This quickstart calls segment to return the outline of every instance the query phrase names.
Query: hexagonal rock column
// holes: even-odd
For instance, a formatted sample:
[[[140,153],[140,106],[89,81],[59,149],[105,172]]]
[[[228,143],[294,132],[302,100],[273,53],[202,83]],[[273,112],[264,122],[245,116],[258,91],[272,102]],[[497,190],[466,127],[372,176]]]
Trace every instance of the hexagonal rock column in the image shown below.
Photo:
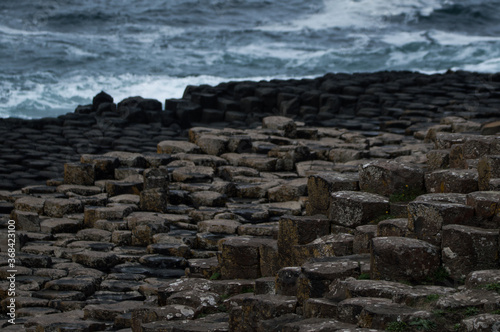
[[[306,208],[308,215],[322,214],[326,215],[330,204],[330,196],[333,192],[340,191],[357,191],[359,186],[359,176],[356,174],[344,174],[340,173],[336,174],[328,173],[322,173],[309,176],[307,184],[308,196],[308,202]]]
[[[91,164],[71,163],[65,163],[64,166],[64,184],[89,185],[93,185],[95,180],[95,165]]]
[[[370,273],[372,279],[378,279],[398,281],[405,280],[415,282],[425,281],[433,276],[440,266],[440,248],[431,244],[421,240],[402,237],[381,237],[372,239],[371,264],[371,269]]]
[[[291,119],[286,117],[280,116],[271,116],[263,118],[262,123],[262,127],[272,129],[283,130],[286,137],[290,137],[292,138],[296,136],[296,126],[295,122]]]
[[[475,216],[482,219],[481,223],[481,227],[486,228],[498,228],[500,224],[500,191],[479,191],[468,194],[466,200],[466,204],[474,208]]]
[[[366,224],[378,217],[386,214],[390,207],[388,199],[383,196],[371,193],[351,191],[341,191],[332,193],[330,207],[328,212],[328,216],[332,223],[338,225],[353,228]]]
[[[200,153],[201,151],[198,145],[188,142],[182,141],[178,141],[169,140],[158,143],[157,148],[157,153],[162,154],[188,153]]]
[[[276,240],[248,237],[229,237],[219,241],[219,248],[221,252],[219,258],[219,262],[222,279],[254,279],[262,277],[261,267],[260,246],[272,246],[272,243]]]
[[[472,225],[474,222],[474,209],[470,206],[464,204],[456,203],[458,201],[465,201],[455,194],[434,194],[436,197],[434,201],[433,194],[429,194],[420,196],[412,202],[408,203],[409,218],[408,229],[416,234],[417,238],[439,246],[441,245],[442,227],[446,225],[455,224]],[[446,195],[451,199],[446,200]]]
[[[424,188],[424,172],[420,167],[391,160],[376,160],[359,167],[359,185],[361,190],[364,191],[380,194],[385,196],[389,196],[393,194],[401,194],[413,192],[422,192]]]
[[[115,157],[109,156],[93,155],[89,154],[85,154],[80,157],[80,162],[83,163],[93,164],[95,167],[95,180],[110,179],[114,179],[114,173],[115,169],[119,167],[119,159]]]
[[[442,257],[443,265],[453,279],[460,280],[464,278],[471,272],[477,270],[490,269],[494,269],[498,268],[499,258],[498,259],[499,247],[499,230],[490,230],[474,227],[459,225],[448,225],[443,227],[442,248]]]
[[[297,305],[297,298],[292,296],[272,295],[267,294],[261,295],[249,295],[245,294],[240,297],[232,297],[229,301],[231,306],[229,310],[229,330],[236,332],[250,332],[257,331],[257,329],[259,322],[276,317],[295,312]]]
[[[322,236],[330,234],[330,221],[327,219],[319,217],[291,216],[283,216],[279,222],[278,245],[278,250],[280,257],[280,262],[282,267],[296,265],[297,253],[295,253],[294,246],[307,244]]]
[[[220,136],[209,134],[202,134],[199,138],[196,143],[204,153],[211,155],[219,156],[227,152],[228,152],[228,146],[229,138],[224,136]]]
[[[425,184],[427,192],[434,193],[470,193],[478,190],[478,174],[476,170],[446,169],[448,170],[440,170],[429,173],[425,175]]]
[[[493,178],[500,178],[500,155],[487,155],[489,156],[484,156],[480,158],[477,166],[478,174],[479,190],[490,190],[490,180]]]

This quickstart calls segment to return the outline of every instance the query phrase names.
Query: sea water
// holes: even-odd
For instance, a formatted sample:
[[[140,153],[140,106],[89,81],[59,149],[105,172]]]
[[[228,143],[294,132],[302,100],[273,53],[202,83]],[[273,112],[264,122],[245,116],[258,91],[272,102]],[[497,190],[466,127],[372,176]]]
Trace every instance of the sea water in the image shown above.
[[[90,103],[93,96],[103,89],[117,100],[137,95],[162,101],[167,98],[180,98],[187,85],[216,84],[225,81],[315,77],[331,72],[369,72],[385,70],[407,70],[428,73],[444,72],[449,69],[488,72],[500,72],[500,1],[470,0],[190,0],[1,0],[0,8],[0,117],[38,118],[71,112],[77,105]]]

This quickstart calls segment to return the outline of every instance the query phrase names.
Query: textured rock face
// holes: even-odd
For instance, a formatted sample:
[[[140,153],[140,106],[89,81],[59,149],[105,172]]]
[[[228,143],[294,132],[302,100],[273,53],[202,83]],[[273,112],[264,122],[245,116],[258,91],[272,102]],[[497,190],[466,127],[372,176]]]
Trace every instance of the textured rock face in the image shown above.
[[[371,193],[350,191],[339,191],[331,194],[331,201],[328,213],[329,218],[333,224],[353,228],[366,224],[378,217],[385,214],[389,211],[389,201],[383,196]]]
[[[433,197],[428,195],[429,199],[421,200],[416,200],[408,204],[409,218],[409,222],[408,227],[410,231],[414,232],[419,239],[424,240],[436,245],[440,245],[442,236],[442,228],[447,225],[456,224],[472,225],[474,222],[474,209],[468,205],[448,202],[444,201],[432,201]]]
[[[394,194],[403,194],[406,192],[422,192],[424,188],[424,172],[420,167],[408,164],[392,161],[376,160],[360,167],[359,174],[359,185],[361,190],[387,196]]]
[[[440,266],[440,252],[439,248],[421,240],[401,237],[381,237],[372,239],[371,268],[371,278],[397,281],[404,280],[420,282],[431,279]]]
[[[457,280],[463,279],[472,271],[498,268],[499,264],[499,230],[488,230],[474,227],[459,225],[448,225],[443,227],[442,248],[442,255],[443,265],[448,271],[451,277]]]
[[[500,223],[497,164],[500,139],[462,132],[478,130],[488,116],[496,116],[490,106],[465,113],[456,102],[470,89],[476,92],[477,82],[468,80],[465,74],[417,75],[419,83],[412,81],[414,74],[385,73],[383,81],[378,75],[335,75],[313,80],[231,83],[218,87],[190,87],[182,100],[166,100],[166,111],[160,111],[156,102],[133,97],[117,107],[104,95],[96,99],[96,106],[82,107],[77,114],[36,121],[3,119],[0,123],[5,139],[0,147],[0,235],[6,239],[15,222],[17,309],[19,324],[30,330],[54,330],[64,328],[79,330],[195,331],[350,330],[396,329],[445,331],[495,328],[498,309]],[[185,127],[189,121],[235,121],[183,131],[175,121],[177,115]],[[5,264],[0,267],[0,276],[7,279],[9,246],[4,240],[0,245]],[[27,141],[37,142],[47,132],[47,146],[37,145],[38,152],[26,146]],[[3,286],[1,303],[4,314],[10,301]],[[42,185],[24,186],[45,176],[54,178]],[[84,155],[79,156],[83,136],[90,140]],[[450,77],[460,76],[460,92]],[[273,114],[291,114],[295,118],[269,117]],[[489,97],[482,96],[478,102],[497,103]],[[490,82],[500,88],[497,77]],[[7,133],[2,124],[13,126]]]
[[[280,219],[280,224],[278,238],[278,250],[283,266],[293,266],[298,258],[298,255],[294,249],[294,245],[304,245],[309,243],[320,237],[330,233],[330,221],[325,218],[321,218],[296,216],[285,216]]]

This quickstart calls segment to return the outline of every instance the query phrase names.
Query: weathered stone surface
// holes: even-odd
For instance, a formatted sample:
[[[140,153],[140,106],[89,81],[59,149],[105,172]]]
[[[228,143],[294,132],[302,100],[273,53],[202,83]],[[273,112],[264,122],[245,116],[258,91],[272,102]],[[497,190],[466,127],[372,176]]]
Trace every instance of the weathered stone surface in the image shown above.
[[[11,211],[11,218],[16,221],[16,225],[17,229],[29,232],[35,232],[40,231],[40,223],[41,221],[37,212],[31,212],[16,210]]]
[[[297,305],[296,297],[276,295],[247,295],[239,298],[234,297],[226,300],[230,304],[229,315],[229,327],[231,331],[256,331],[259,321],[265,320],[284,315],[290,313],[294,313]]]
[[[34,329],[42,331],[55,331],[68,328],[77,331],[102,330],[106,328],[106,324],[104,322],[100,322],[93,320],[84,320],[84,315],[83,310],[74,310],[67,312],[41,316],[28,319],[24,325],[25,329]]]
[[[338,191],[356,191],[359,187],[359,176],[356,174],[351,174],[339,173],[335,174],[327,173],[322,173],[309,176],[307,184],[308,194],[309,199],[307,206],[307,212],[309,215],[322,214],[326,215],[329,207],[329,198],[332,193]],[[324,198],[328,196],[328,200]]]
[[[188,153],[200,153],[201,151],[197,145],[193,143],[182,141],[178,141],[169,140],[158,143],[157,148],[157,153],[162,154]]]
[[[150,332],[162,330],[167,327],[167,331],[172,331],[175,326],[179,326],[182,320],[193,319],[195,312],[194,308],[182,305],[170,305],[161,307],[151,306],[138,306],[132,311],[131,320],[131,328],[135,331],[152,331]],[[175,321],[174,324],[163,325],[172,320]]]
[[[370,253],[371,247],[371,241],[377,234],[377,225],[365,225],[361,226],[357,226],[354,232],[353,247],[353,253],[355,254]]]
[[[297,201],[302,196],[307,196],[307,178],[300,178],[293,180],[289,181],[284,184],[268,189],[268,197],[270,202],[276,202]]]
[[[449,310],[450,314],[464,312],[467,308],[472,307],[488,312],[500,309],[500,294],[490,291],[482,289],[470,289],[468,290],[464,290],[445,296],[440,297],[435,304],[436,308],[447,310]]]
[[[424,188],[424,172],[420,167],[391,160],[376,160],[359,167],[359,185],[361,190],[387,196],[394,194],[400,195],[409,192],[421,192]]]
[[[490,190],[490,180],[494,178],[500,178],[500,155],[490,155],[486,156],[480,157],[477,168],[478,174],[478,186],[479,190]]]
[[[322,160],[314,160],[308,161],[300,162],[296,164],[296,168],[297,174],[301,177],[306,177],[320,173],[329,172],[333,172],[335,163],[331,162]]]
[[[295,265],[296,258],[294,254],[293,246],[298,245],[303,245],[309,243],[322,236],[330,234],[330,224],[329,220],[319,217],[285,216],[280,219],[278,239],[278,250],[282,266],[291,266]]]
[[[271,158],[266,155],[249,153],[244,153],[240,154],[234,153],[227,153],[220,156],[225,159],[233,166],[240,166],[253,168],[260,172],[274,172],[276,169],[277,158]]]
[[[45,202],[45,198],[40,198],[28,196],[24,197],[22,197],[15,200],[14,207],[16,210],[29,212],[36,213],[40,215],[43,214],[43,210]]]
[[[80,292],[88,296],[92,295],[97,289],[97,284],[98,282],[95,278],[87,276],[73,276],[71,277],[67,277],[56,280],[50,281],[46,283],[44,288],[49,290],[60,291],[75,291]]]
[[[478,190],[478,175],[476,170],[464,170],[450,169],[448,170],[440,170],[434,171],[425,175],[425,184],[427,192],[432,193],[470,193]]]
[[[459,225],[448,225],[443,227],[442,246],[442,255],[443,265],[449,273],[451,277],[456,280],[460,280],[464,278],[471,272],[478,270],[498,268],[499,230],[488,230],[474,227]]]
[[[57,218],[61,218],[65,215],[79,213],[83,212],[83,206],[81,201],[75,199],[71,199],[51,198],[46,200],[44,204],[44,214],[50,217]]]
[[[183,167],[175,168],[172,174],[173,180],[177,182],[209,182],[213,179],[214,175],[214,170],[212,167],[200,166],[187,166]]]
[[[496,331],[500,329],[500,315],[496,314],[483,314],[468,318],[461,321],[461,330],[469,332],[483,332]]]
[[[417,199],[408,204],[409,218],[408,229],[412,232],[416,234],[417,238],[439,246],[441,245],[442,229],[444,226],[452,224],[469,224],[473,223],[474,209],[468,205],[447,202],[443,196],[436,197],[436,201],[433,201],[432,195],[423,195],[427,198]],[[450,195],[451,201],[455,201]],[[438,201],[441,197],[444,200]]]
[[[115,196],[128,194],[139,195],[143,188],[143,181],[141,177],[136,178],[136,176],[131,176],[133,177],[128,177],[122,180],[116,181],[106,181],[105,187],[106,191],[110,197]]]
[[[95,179],[95,165],[91,164],[73,163],[66,163],[64,166],[64,183],[67,184],[82,185],[93,186]]]
[[[100,194],[103,190],[97,186],[76,185],[72,185],[64,184],[63,185],[59,185],[57,188],[57,192],[60,192],[65,194],[72,193],[79,195],[86,196],[90,196]]]
[[[294,267],[287,267],[281,268],[278,272],[276,276],[275,283],[276,294],[280,295],[289,296],[297,296],[298,286],[298,282],[302,269],[298,265]]]
[[[328,211],[328,215],[333,224],[354,228],[361,225],[368,223],[379,216],[386,214],[389,209],[389,201],[383,196],[371,193],[351,191],[339,191],[331,194],[331,200],[330,207]]]
[[[103,321],[114,321],[115,317],[122,314],[126,313],[131,312],[136,309],[139,303],[136,301],[122,301],[118,303],[106,304],[95,304],[87,305],[84,309],[84,319],[93,319]]]
[[[155,188],[151,189],[143,190],[140,194],[140,206],[141,210],[146,211],[161,212],[159,213],[167,212],[168,208],[168,192],[161,188]]]
[[[372,279],[380,279],[397,281],[404,280],[419,282],[431,279],[440,266],[440,252],[439,248],[421,240],[401,237],[381,237],[372,239],[371,266],[370,274]]]
[[[202,134],[197,140],[196,144],[200,147],[201,151],[207,154],[212,155],[219,156],[227,152],[228,148],[228,142],[229,142],[228,138],[222,136],[218,136],[210,134]]]
[[[357,324],[360,318],[361,312],[363,311],[364,307],[382,303],[389,303],[393,302],[389,299],[384,298],[368,297],[359,297],[357,298],[352,298],[346,299],[338,303],[337,308],[337,316],[341,321],[353,324]]]
[[[52,218],[43,220],[40,224],[40,229],[42,233],[47,233],[51,234],[58,233],[75,233],[83,227],[83,224],[81,220],[64,218]]]
[[[147,162],[143,155],[139,153],[130,152],[122,151],[112,151],[104,154],[104,156],[118,158],[119,164],[120,167],[135,168],[147,168]]]
[[[408,218],[398,218],[396,219],[390,219],[381,221],[377,225],[376,236],[381,237],[387,237],[391,236],[404,237],[408,234]]]
[[[450,151],[446,150],[432,150],[426,154],[427,160],[427,164],[429,168],[430,172],[431,171],[442,169],[445,169],[449,167],[450,159]]]
[[[222,233],[225,234],[236,234],[238,227],[242,224],[237,221],[233,220],[217,219],[213,219],[215,220],[210,220],[202,221],[197,224],[199,233],[200,232]]]
[[[338,302],[324,298],[309,298],[304,304],[304,318],[328,318],[337,317],[337,310]]]
[[[487,288],[486,285],[492,285],[500,283],[500,269],[493,269],[491,270],[484,270],[474,271],[468,274],[465,280],[465,286],[470,289],[475,288],[481,289],[482,288]]]
[[[150,212],[138,212],[130,214],[126,219],[128,227],[132,232],[132,245],[142,246],[146,246],[153,243],[153,235],[160,233],[168,233],[170,229],[168,224],[165,218],[154,213]]]
[[[473,192],[468,194],[466,200],[466,204],[474,208],[475,215],[484,219],[489,219],[494,217],[500,210],[500,191],[480,191],[478,192]]]
[[[312,258],[330,257],[337,256],[353,255],[353,246],[354,236],[346,233],[340,233],[338,234],[332,234],[321,237],[307,244],[293,246],[293,256],[297,265],[301,265],[308,260]]]
[[[357,277],[360,273],[360,261],[352,260],[345,258],[347,259],[332,259],[329,261],[325,259],[317,262],[313,261],[302,265],[300,274],[297,281],[297,288],[296,295],[300,303],[304,303],[310,298],[320,298],[324,296],[328,293],[330,284],[335,281],[344,279],[348,277]]]
[[[284,325],[281,331],[284,332],[314,331],[333,331],[331,330],[340,331],[348,331],[356,329],[356,325],[347,323],[330,318],[309,318],[296,322],[292,322]]]
[[[102,269],[106,270],[118,264],[119,260],[115,254],[108,252],[86,251],[76,253],[72,255],[72,261],[84,265],[88,267],[98,269]]]
[[[109,179],[113,179],[115,169],[119,167],[120,163],[118,158],[110,156],[93,155],[85,154],[80,157],[80,162],[83,163],[93,164],[95,171],[95,180]]]
[[[259,249],[261,245],[273,242],[273,240],[245,237],[230,237],[219,242],[221,253],[219,262],[221,267],[221,277],[225,279],[255,279],[262,276],[261,267],[260,251]]]
[[[283,146],[279,146],[272,149],[268,152],[268,156],[277,158],[276,169],[278,171],[295,171],[295,163],[306,160],[310,158],[310,151],[307,146],[299,145],[285,145]]]
[[[224,207],[227,200],[227,196],[218,192],[212,191],[199,191],[190,194],[191,199],[193,204],[196,208],[203,206],[210,207]]]
[[[394,303],[379,303],[365,306],[360,314],[358,326],[366,328],[385,329],[387,328],[389,323],[399,321],[408,322],[419,319],[428,319],[432,317],[432,313],[425,311],[421,311],[417,309]]]
[[[143,181],[145,190],[155,188],[160,188],[168,190],[169,177],[167,168],[148,168],[143,173]]]
[[[283,130],[286,137],[292,137],[292,138],[296,136],[296,131],[297,127],[295,123],[292,119],[286,117],[280,116],[270,116],[262,119],[262,124],[263,128],[275,129],[279,130]]]

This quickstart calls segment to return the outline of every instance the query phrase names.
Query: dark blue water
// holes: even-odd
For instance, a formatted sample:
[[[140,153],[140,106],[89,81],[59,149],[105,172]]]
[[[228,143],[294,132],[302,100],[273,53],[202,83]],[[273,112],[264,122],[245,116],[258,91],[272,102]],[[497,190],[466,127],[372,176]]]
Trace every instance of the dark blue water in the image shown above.
[[[89,103],[93,95],[104,89],[118,100],[134,95],[160,99],[179,97],[187,84],[216,84],[226,80],[263,79],[319,76],[329,72],[366,72],[384,70],[410,70],[431,73],[455,69],[486,72],[500,72],[500,1],[464,0],[460,1],[430,0],[286,0],[165,0],[86,0],[1,0],[0,8],[0,117],[15,116],[33,118],[58,115],[73,110],[77,104]]]

